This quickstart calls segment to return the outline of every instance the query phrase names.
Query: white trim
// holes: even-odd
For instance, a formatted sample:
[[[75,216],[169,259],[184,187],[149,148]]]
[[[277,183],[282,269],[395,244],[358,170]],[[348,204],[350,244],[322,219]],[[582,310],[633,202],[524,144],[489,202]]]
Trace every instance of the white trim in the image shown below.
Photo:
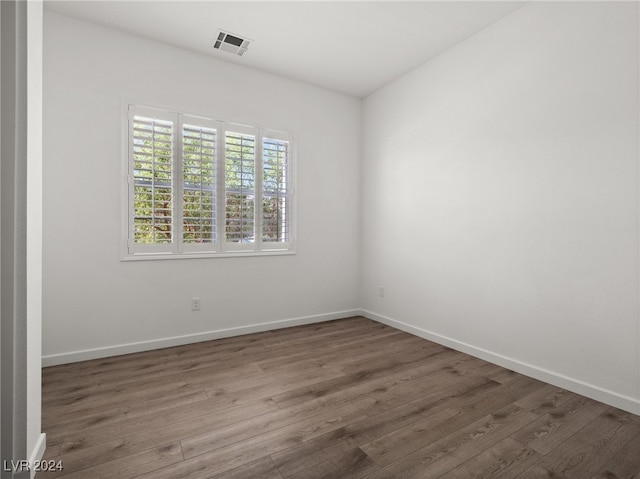
[[[295,326],[347,318],[360,315],[360,309],[349,310],[292,318],[223,329],[192,334],[124,344],[56,354],[47,355],[42,357],[42,363],[43,367],[114,356],[176,346],[253,333],[273,330]]]
[[[184,169],[184,154],[183,150],[184,146],[184,115],[177,115],[175,123],[175,132],[173,148],[172,169],[173,173],[172,178],[172,193],[173,199],[172,222],[172,236],[175,247],[171,253],[181,253],[183,250],[183,203],[184,199],[183,195],[184,189],[183,181]],[[175,219],[180,219],[180,221],[175,221]]]
[[[130,244],[129,239],[129,231],[131,231],[133,219],[129,212],[129,200],[131,192],[131,183],[133,180],[130,173],[130,154],[129,129],[130,125],[129,116],[129,103],[121,101],[121,119],[126,118],[126,121],[121,121],[121,195],[121,228],[120,235],[121,239],[120,254],[120,258],[128,257]]]
[[[465,353],[503,367],[576,393],[613,406],[640,416],[640,399],[627,396],[551,371],[498,354],[451,338],[366,310],[361,310],[360,315],[367,318]]]
[[[35,477],[37,471],[32,467],[36,462],[41,461],[45,451],[46,447],[46,433],[41,433],[29,457],[29,462],[31,470],[30,475],[31,479]]]
[[[223,251],[223,247],[226,236],[225,225],[226,221],[226,194],[220,194],[220,192],[224,192],[226,187],[226,168],[225,143],[226,139],[225,122],[219,120],[217,124],[216,149],[216,219],[215,242],[216,251],[219,253]]]
[[[232,258],[245,257],[268,256],[297,255],[296,249],[292,248],[287,250],[265,249],[260,251],[252,250],[240,250],[221,252],[185,251],[182,253],[139,253],[135,255],[129,255],[121,258],[122,262],[148,261],[151,260],[176,260],[193,259],[216,258]],[[281,245],[284,243],[277,243]]]
[[[258,129],[255,142],[254,165],[254,242],[258,251],[263,250],[263,243],[262,239],[263,235],[263,193],[264,185],[263,181],[264,177],[264,150],[263,152],[264,140],[263,131]]]
[[[246,125],[235,123],[229,121],[223,120],[224,124],[224,134],[226,135],[227,133],[243,135],[244,136],[252,136],[257,143],[259,136],[258,127]],[[256,158],[257,160],[257,155],[254,155]]]
[[[637,342],[636,351],[640,352],[640,315],[638,318],[637,338]],[[640,399],[640,354],[637,359],[639,368],[638,369],[638,389],[637,394]],[[638,306],[638,310],[640,314],[640,288],[637,292]],[[639,7],[636,21],[640,23],[640,9]],[[636,266],[640,271],[640,255],[639,253],[638,258],[639,262]],[[637,145],[640,151],[640,135],[637,137],[638,143]],[[639,110],[637,119],[640,120],[640,112]],[[640,212],[640,197],[638,201],[639,210]],[[640,74],[640,63],[638,70],[636,73]],[[638,92],[640,95],[640,83],[638,86]],[[638,248],[640,248],[640,241],[638,245]],[[640,180],[640,177],[637,179]],[[640,412],[637,413],[640,414]]]
[[[194,118],[216,121],[221,121],[225,123],[253,128],[260,128],[266,131],[289,134],[293,138],[297,137],[297,130],[284,124],[275,125],[270,121],[264,124],[260,121],[256,122],[254,118],[236,118],[224,115],[214,115],[209,111],[195,110],[181,103],[172,102],[170,104],[153,101],[148,101],[149,99],[143,96],[124,96],[120,98],[121,103],[124,107],[125,115],[129,105],[138,105],[143,106],[151,111],[158,110],[178,114],[182,114]]]

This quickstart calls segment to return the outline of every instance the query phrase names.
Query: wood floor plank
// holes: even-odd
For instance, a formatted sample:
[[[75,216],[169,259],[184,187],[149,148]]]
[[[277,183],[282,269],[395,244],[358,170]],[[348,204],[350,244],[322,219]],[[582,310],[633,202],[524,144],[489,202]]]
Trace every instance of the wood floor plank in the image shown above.
[[[61,474],[45,472],[41,472],[37,473],[37,479],[48,479],[62,477],[66,479],[132,479],[147,471],[154,471],[179,462],[183,460],[181,449],[179,443],[175,443],[142,452],[130,455],[125,462],[119,459],[112,460],[106,459],[91,466],[80,470],[76,470],[67,474],[67,470],[63,470]]]
[[[264,456],[269,455],[305,441],[364,417],[363,409],[368,405],[360,403],[346,405],[321,415],[321,417],[299,422],[286,426],[218,448],[210,443],[202,449],[192,445],[183,446],[187,456],[185,460],[149,475],[140,476],[145,479],[163,479],[187,477],[193,479],[203,479],[211,476],[214,471],[220,473],[252,462]],[[216,449],[205,452],[211,445]]]
[[[48,385],[47,392],[51,393],[64,387],[64,378],[73,375],[76,383],[84,376],[86,383],[93,386],[102,382],[122,384],[123,379],[136,382],[140,377],[148,378],[159,375],[165,375],[168,371],[178,374],[217,364],[222,369],[229,367],[228,362],[250,357],[254,363],[272,358],[273,354],[264,344],[256,342],[252,335],[237,337],[166,349],[166,357],[160,359],[152,352],[127,355],[127,361],[119,360],[125,356],[112,359],[90,361],[68,365],[72,371],[66,371],[57,367],[47,375],[44,383]],[[304,349],[309,349],[309,336],[296,331],[295,335],[301,338],[298,343],[278,348],[277,353],[278,358],[286,354],[288,348],[295,352],[300,352],[300,343],[305,342]],[[323,328],[340,339],[345,339],[344,328],[340,328],[340,324],[332,325],[323,323],[319,328]],[[361,334],[362,326],[351,326],[354,335]],[[314,341],[319,344],[325,344],[324,338],[315,338]],[[290,330],[283,330],[282,336],[286,334]],[[256,333],[258,337],[267,333]],[[76,393],[79,387],[75,384]],[[288,328],[294,331],[298,328]]]
[[[231,470],[209,477],[208,479],[280,479],[284,479],[269,456],[266,456],[255,461]]]
[[[426,347],[418,339],[405,333],[397,332],[394,334],[390,334],[380,337],[366,338],[354,337],[351,343],[335,346],[325,343],[321,343],[313,349],[298,346],[284,350],[279,350],[270,357],[262,360],[258,360],[256,364],[266,372],[295,363],[304,363],[320,365],[329,363],[333,365],[343,365],[350,362],[366,360],[372,358],[377,359],[386,352],[391,353],[401,347],[409,349]]]
[[[541,455],[508,437],[489,448],[484,450],[479,454],[441,476],[440,479],[457,479],[461,478],[476,479],[514,479],[527,469],[540,460]]]
[[[564,442],[607,409],[607,405],[579,396],[570,400],[553,409],[535,421],[523,428],[515,434],[514,438],[526,446],[542,454],[547,454]]]
[[[377,466],[359,447],[353,447],[347,450],[343,450],[333,453],[331,458],[334,465],[333,469],[324,473],[320,479],[355,478],[377,470]],[[303,479],[306,475],[302,474],[299,479]]]
[[[546,385],[541,388],[524,397],[515,401],[515,404],[527,410],[536,414],[543,415],[555,409],[562,404],[572,398],[577,398],[576,394],[570,392],[552,385]]]
[[[607,461],[598,473],[597,473],[590,479],[640,479],[640,432],[630,441]]]
[[[452,433],[451,433],[434,442],[415,450],[409,454],[371,474],[364,476],[370,479],[379,479],[391,477],[399,477],[406,479],[432,477],[437,478],[457,467],[485,450],[490,448],[509,436],[536,417],[536,416],[512,404]]]
[[[48,460],[56,457],[60,455],[61,444],[60,443],[56,444],[51,444],[47,443],[42,459],[44,460]]]
[[[308,471],[319,466],[323,467],[331,462],[331,455],[321,447],[325,442],[326,434],[317,439],[304,442],[294,446],[272,454],[270,456],[281,475],[285,478],[296,477],[304,474]]]
[[[462,424],[467,425],[468,421],[461,419],[463,415],[459,409],[447,408],[422,420],[412,424],[408,427],[400,428],[372,441],[367,442],[359,447],[379,465],[386,465],[398,461],[424,446],[457,430]]]
[[[221,406],[210,401],[204,401],[196,407],[183,408],[179,407],[160,415],[154,414],[137,417],[131,420],[105,426],[99,426],[66,434],[61,452],[64,453],[72,449],[85,448],[100,444],[121,437],[137,437],[140,431],[150,431],[154,434],[158,434],[158,430],[163,429],[171,430],[177,428],[182,430],[182,425],[187,422],[205,423],[212,427],[221,427],[241,421],[249,417],[258,416],[267,412],[276,410],[277,406],[270,400],[260,400],[234,407]]]
[[[408,404],[404,404],[392,409],[385,410],[331,431],[316,438],[288,448],[272,455],[273,460],[284,477],[293,477],[302,475],[308,469],[326,461],[332,461],[339,465],[348,460],[344,457],[351,457],[360,444],[373,440],[387,433],[424,419],[419,408]],[[354,473],[355,464],[351,464],[351,469]],[[364,465],[367,461],[358,463]],[[359,455],[362,451],[354,453]]]
[[[524,471],[522,477],[558,477],[578,479],[582,479],[590,477],[599,471],[621,450],[637,435],[638,422],[637,418],[628,413],[609,407],[601,414],[590,422],[579,431],[544,457],[541,461]]]
[[[148,389],[152,389],[160,384],[168,388],[172,385],[189,384],[193,387],[201,388],[203,384],[207,384],[216,381],[229,381],[236,380],[237,376],[230,375],[230,370],[235,369],[243,375],[259,378],[264,374],[258,367],[247,363],[242,367],[231,367],[218,364],[212,367],[189,371],[177,369],[171,372],[161,372],[157,374],[149,374],[139,378],[136,371],[131,373],[135,379],[130,381],[110,380],[106,379],[98,383],[85,384],[73,387],[68,390],[61,390],[49,393],[43,396],[43,404],[54,407],[68,405],[71,401],[73,405],[77,405],[94,400],[102,394],[106,395],[116,393],[123,397],[132,394],[137,394]]]
[[[64,465],[64,476],[83,471],[89,470],[99,464],[109,463],[126,457],[128,462],[133,458],[140,456],[147,457],[150,451],[164,451],[164,448],[177,454],[179,447],[174,450],[173,445],[179,446],[179,442],[174,440],[154,441],[150,444],[138,443],[132,443],[126,438],[120,438],[101,443],[97,446],[86,448],[78,447],[77,444],[68,444],[61,448],[59,456],[50,458],[57,462],[61,460]],[[184,459],[181,453],[179,460]]]
[[[47,375],[43,379],[43,384],[47,386],[47,390],[55,390],[59,387],[64,387],[64,381],[73,378],[75,382],[86,383],[97,383],[106,378],[110,381],[116,381],[125,378],[137,378],[141,374],[168,371],[183,368],[190,363],[209,358],[212,354],[223,359],[226,352],[230,358],[251,354],[255,354],[266,349],[260,339],[264,333],[258,333],[254,335],[229,338],[138,353],[81,362],[47,368]]]
[[[135,418],[162,414],[166,411],[177,408],[187,408],[192,405],[205,401],[209,399],[205,391],[189,391],[179,395],[172,395],[138,403],[134,403],[130,406],[123,406],[112,408],[106,408],[101,411],[92,412],[82,415],[69,415],[62,419],[43,421],[43,426],[47,431],[47,444],[57,444],[63,439],[73,433],[95,427],[103,427],[115,424],[129,422]]]
[[[143,429],[135,434],[125,436],[105,442],[99,439],[93,444],[86,440],[75,441],[71,440],[64,443],[60,450],[60,456],[51,458],[57,461],[63,461],[67,472],[81,470],[109,459],[113,460],[118,459],[126,461],[133,455],[161,447],[167,444],[178,442],[183,438],[193,434],[201,433],[240,421],[244,418],[263,413],[260,402],[226,410],[225,417],[218,414],[202,416],[176,424],[158,427],[154,429]]]
[[[228,426],[216,428],[211,427],[204,433],[191,435],[182,441],[183,448],[187,457],[227,444],[236,442],[282,427],[305,420],[312,423],[321,419],[323,415],[331,415],[342,406],[357,403],[358,399],[333,394],[302,402],[241,421],[236,421]],[[371,405],[360,410],[367,416],[384,413],[384,411],[405,405],[404,401],[399,401],[394,393],[380,390],[368,394],[363,391],[357,396],[362,404]],[[417,407],[407,405],[406,410],[419,411]],[[396,410],[395,421],[401,421]],[[375,420],[369,419],[368,425],[375,424]]]
[[[472,387],[467,389],[460,385],[456,385],[455,394],[445,394],[441,391],[433,397],[429,397],[412,403],[419,406],[426,419],[415,423],[408,427],[399,429],[371,442],[363,444],[361,448],[379,464],[386,464],[399,460],[429,443],[467,427],[472,423],[512,403],[512,398],[500,393],[500,388],[504,391],[507,387],[483,378],[481,385],[488,385],[492,387]]]
[[[484,398],[490,398],[492,401],[489,406],[497,408],[510,402],[508,398],[496,394],[499,390],[504,392],[504,388],[500,388],[500,384],[483,377],[475,377],[467,378],[462,382],[455,382],[451,383],[451,377],[444,375],[444,382],[442,376],[435,376],[432,378],[434,383],[431,389],[416,399],[414,399],[413,395],[407,396],[412,403],[419,407],[426,414],[432,415],[443,409],[452,408],[462,404],[466,409],[473,408],[477,408]],[[495,405],[493,401],[499,401],[500,405]],[[488,404],[484,403],[484,409]]]
[[[64,471],[39,472],[35,479],[404,479],[531,478],[565,477],[585,479],[640,479],[640,418],[611,407],[367,319],[356,317],[47,368],[43,370],[43,428],[47,435],[46,459],[63,462]]]
[[[425,394],[425,389],[432,387],[426,376],[432,373],[437,372],[448,362],[453,360],[455,353],[444,352],[436,357],[430,357],[424,361],[418,361],[400,365],[393,363],[386,369],[379,367],[362,369],[353,374],[324,381],[320,381],[314,384],[278,394],[273,396],[274,400],[282,407],[323,396],[342,393],[350,394],[357,393],[360,388],[369,391],[378,389],[387,391],[404,383],[411,382],[413,391],[419,397]],[[397,390],[398,395],[408,393],[404,387],[405,391]],[[405,395],[406,400],[410,400]]]
[[[302,438],[300,442],[319,435],[324,428],[333,431],[340,428],[343,432],[348,424],[364,419],[369,423],[371,411],[379,411],[383,408],[372,399],[364,399],[358,402],[350,403],[336,407],[325,408],[318,411],[305,407],[303,415],[300,408],[295,412],[290,409],[265,415],[225,428],[213,431],[208,434],[185,438],[182,442],[183,451],[186,458],[193,457],[220,448],[225,445],[246,441],[259,436],[270,437],[280,437],[284,434],[288,434],[297,440],[299,434]],[[406,405],[400,413],[411,416],[417,412],[417,408]]]

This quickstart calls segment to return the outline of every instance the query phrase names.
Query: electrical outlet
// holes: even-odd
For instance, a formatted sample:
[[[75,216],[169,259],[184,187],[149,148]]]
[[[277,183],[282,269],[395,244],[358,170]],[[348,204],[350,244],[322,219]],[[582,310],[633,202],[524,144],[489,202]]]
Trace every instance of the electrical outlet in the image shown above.
[[[379,286],[378,289],[378,296],[380,297],[384,297],[385,295],[385,290],[384,286]]]
[[[201,302],[200,298],[192,298],[191,301],[191,307],[192,311],[199,311],[201,308]]]

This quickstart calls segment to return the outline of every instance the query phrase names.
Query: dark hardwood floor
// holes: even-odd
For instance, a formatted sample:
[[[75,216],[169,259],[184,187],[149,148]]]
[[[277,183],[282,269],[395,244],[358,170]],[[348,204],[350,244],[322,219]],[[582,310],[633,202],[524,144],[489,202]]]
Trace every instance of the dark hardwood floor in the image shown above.
[[[37,478],[200,479],[433,478],[459,479],[474,478],[640,478],[640,417],[524,376],[364,318],[347,319],[43,369],[43,430],[48,434],[45,458],[64,462],[63,472],[38,472]]]

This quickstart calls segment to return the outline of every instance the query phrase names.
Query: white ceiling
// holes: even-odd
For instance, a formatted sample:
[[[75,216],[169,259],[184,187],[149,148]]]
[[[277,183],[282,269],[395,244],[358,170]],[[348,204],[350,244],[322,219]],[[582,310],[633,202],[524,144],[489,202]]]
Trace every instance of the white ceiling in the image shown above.
[[[45,0],[45,9],[170,44],[217,58],[360,97],[367,95],[522,6],[526,2],[496,1],[300,1],[296,2],[257,1],[65,1]],[[241,57],[211,48],[219,28],[254,40],[246,54]]]

